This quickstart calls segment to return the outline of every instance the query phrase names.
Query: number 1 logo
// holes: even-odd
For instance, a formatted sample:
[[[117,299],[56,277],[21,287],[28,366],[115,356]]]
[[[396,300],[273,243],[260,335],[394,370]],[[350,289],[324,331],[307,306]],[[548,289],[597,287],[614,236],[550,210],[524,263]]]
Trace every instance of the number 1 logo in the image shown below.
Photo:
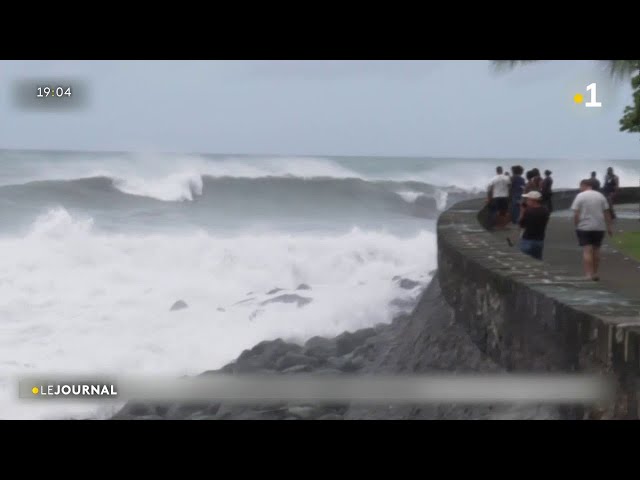
[[[585,103],[585,107],[601,107],[602,103],[597,101],[597,87],[596,83],[592,83],[586,87],[586,90],[590,92],[591,94],[591,98],[589,102]]]

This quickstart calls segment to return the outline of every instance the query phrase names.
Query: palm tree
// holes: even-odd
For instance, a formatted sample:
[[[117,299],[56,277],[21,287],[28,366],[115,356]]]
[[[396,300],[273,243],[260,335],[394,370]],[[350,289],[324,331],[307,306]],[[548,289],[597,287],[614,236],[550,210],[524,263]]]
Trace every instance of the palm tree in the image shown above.
[[[640,60],[599,60],[609,71],[613,78],[626,79],[630,77],[635,71],[640,70]],[[499,70],[513,68],[522,65],[541,61],[539,60],[493,60],[492,63],[495,68]]]
[[[640,132],[640,60],[599,60],[608,69],[613,79],[627,79],[633,76],[631,83],[634,90],[633,98],[634,102],[634,106],[627,106],[624,111],[624,115],[620,121],[620,130],[630,132]],[[495,60],[491,62],[497,70],[511,69],[521,65],[539,61],[537,60]]]

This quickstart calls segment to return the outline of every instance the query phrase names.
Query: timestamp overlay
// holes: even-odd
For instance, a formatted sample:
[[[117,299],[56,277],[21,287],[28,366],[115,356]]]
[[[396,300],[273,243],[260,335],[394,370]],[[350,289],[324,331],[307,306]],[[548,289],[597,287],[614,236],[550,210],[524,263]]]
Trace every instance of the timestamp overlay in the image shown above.
[[[18,109],[25,111],[56,112],[77,111],[88,107],[88,87],[87,82],[79,78],[59,77],[52,78],[23,78],[15,81],[13,85],[12,96],[14,106]]]

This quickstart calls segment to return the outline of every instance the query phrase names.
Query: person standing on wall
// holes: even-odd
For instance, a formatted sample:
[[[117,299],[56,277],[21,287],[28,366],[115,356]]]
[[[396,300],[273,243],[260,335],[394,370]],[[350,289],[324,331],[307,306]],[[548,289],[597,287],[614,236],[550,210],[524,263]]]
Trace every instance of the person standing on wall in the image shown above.
[[[542,195],[539,191],[533,190],[521,196],[527,203],[527,207],[524,211],[520,220],[519,224],[522,229],[520,240],[520,250],[524,253],[534,258],[541,260],[543,255],[545,234],[550,215],[549,211],[542,203]]]
[[[511,181],[509,177],[504,175],[502,167],[496,167],[496,175],[491,181],[488,186],[487,192],[488,196],[487,201],[489,205],[490,219],[491,227],[504,226],[508,220],[505,221],[509,211],[509,188]]]
[[[541,185],[542,203],[549,212],[550,214],[552,211],[552,204],[551,200],[552,196],[552,190],[553,180],[551,176],[552,172],[549,170],[544,170],[545,178],[542,180]]]
[[[619,179],[617,175],[615,175],[612,167],[609,167],[605,176],[602,192],[608,200],[610,208],[611,218],[615,220],[616,216],[614,209],[614,205],[615,197],[618,191],[619,187]]]
[[[580,192],[574,200],[571,209],[574,213],[574,223],[579,244],[583,249],[583,264],[586,277],[595,281],[599,280],[600,249],[606,230],[611,237],[613,235],[612,226],[612,220],[608,201],[602,193],[594,191],[590,179],[585,179],[580,182]]]
[[[591,176],[590,180],[592,184],[592,189],[595,191],[599,192],[601,188],[601,184],[596,175],[597,175],[595,171],[593,171],[592,173],[591,171]]]
[[[522,176],[524,169],[520,165],[516,166],[512,166],[511,169],[512,172],[510,189],[511,207],[511,220],[513,224],[518,224],[520,217],[520,204],[522,201],[522,195],[524,190],[525,182],[524,178]]]

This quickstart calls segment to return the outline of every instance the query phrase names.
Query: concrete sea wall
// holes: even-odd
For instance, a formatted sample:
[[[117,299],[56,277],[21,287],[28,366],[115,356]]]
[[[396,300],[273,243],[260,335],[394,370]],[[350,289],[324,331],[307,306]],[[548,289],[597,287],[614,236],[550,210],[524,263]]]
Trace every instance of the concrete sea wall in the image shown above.
[[[637,419],[640,415],[640,300],[628,298],[595,282],[573,276],[561,266],[535,260],[508,246],[505,241],[485,229],[487,211],[483,198],[458,203],[439,216],[437,231],[438,241],[438,276],[443,295],[455,313],[455,320],[466,329],[476,345],[501,366],[512,372],[584,372],[609,374],[617,380],[615,403],[573,412],[580,418],[598,418]],[[576,189],[554,193],[554,210],[568,209],[576,193]],[[623,188],[615,203],[640,203],[640,188]]]

